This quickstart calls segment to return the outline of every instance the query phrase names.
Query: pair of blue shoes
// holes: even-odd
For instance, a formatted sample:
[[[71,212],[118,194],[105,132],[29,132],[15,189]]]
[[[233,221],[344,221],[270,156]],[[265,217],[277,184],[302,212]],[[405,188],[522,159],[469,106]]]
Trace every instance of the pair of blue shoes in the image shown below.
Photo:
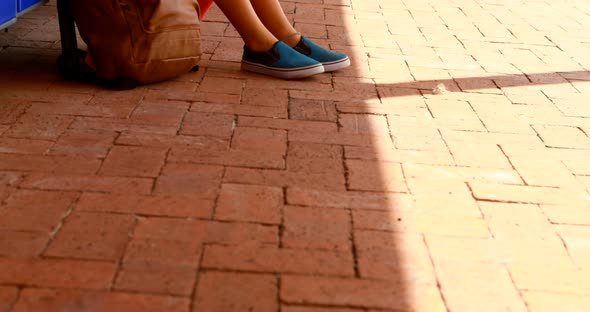
[[[325,72],[330,72],[350,66],[350,59],[344,54],[330,51],[323,48],[301,35],[299,43],[293,48],[281,41],[277,41],[270,50],[262,52],[256,52],[252,51],[245,46],[241,66],[242,70],[253,72],[284,79],[299,79]]]

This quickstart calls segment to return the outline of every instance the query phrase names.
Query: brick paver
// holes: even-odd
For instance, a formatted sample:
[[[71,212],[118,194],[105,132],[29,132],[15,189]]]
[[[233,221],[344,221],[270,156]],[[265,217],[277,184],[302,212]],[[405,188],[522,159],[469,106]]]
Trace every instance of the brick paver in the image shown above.
[[[298,28],[315,41],[348,53],[354,65],[344,70],[299,81],[282,81],[239,71],[242,39],[215,6],[202,24],[202,69],[165,82],[118,93],[60,79],[54,64],[60,49],[55,0],[25,15],[0,36],[0,311],[273,311],[277,312],[478,311],[590,311],[590,0],[575,0],[564,2],[479,0],[417,1],[389,0],[281,0],[282,7]]]

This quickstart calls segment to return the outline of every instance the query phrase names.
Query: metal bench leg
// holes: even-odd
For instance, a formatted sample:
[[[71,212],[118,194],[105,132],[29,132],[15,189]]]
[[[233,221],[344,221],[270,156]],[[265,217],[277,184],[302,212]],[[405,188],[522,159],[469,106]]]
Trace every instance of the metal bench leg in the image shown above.
[[[57,0],[57,6],[61,39],[62,52],[65,53],[72,52],[77,49],[77,42],[75,28],[75,24],[70,5],[70,0]]]
[[[136,81],[127,79],[105,80],[98,78],[96,74],[85,62],[86,52],[78,49],[77,44],[75,21],[72,12],[71,1],[77,0],[57,0],[57,6],[61,40],[62,52],[57,61],[58,69],[62,76],[67,80],[73,80],[98,84],[110,89],[123,90],[133,89],[138,85]]]
[[[57,0],[57,6],[59,23],[61,40],[62,53],[58,59],[58,68],[63,77],[68,80],[77,79],[79,78],[80,69],[80,65],[84,58],[84,52],[77,49],[77,40],[76,36],[75,23],[71,8],[71,0]]]

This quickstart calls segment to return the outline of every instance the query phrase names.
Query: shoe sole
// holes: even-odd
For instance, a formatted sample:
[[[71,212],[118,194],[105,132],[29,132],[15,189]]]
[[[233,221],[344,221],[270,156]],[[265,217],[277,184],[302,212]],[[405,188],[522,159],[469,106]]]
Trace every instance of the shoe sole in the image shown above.
[[[344,68],[349,67],[351,64],[350,60],[347,56],[345,59],[343,59],[331,62],[326,62],[322,63],[325,72],[330,72],[338,70]]]
[[[292,68],[286,68],[288,69],[272,67],[246,61],[242,61],[241,66],[242,70],[266,75],[278,78],[285,79],[300,79],[308,77],[325,72],[322,64],[317,64],[304,67]]]

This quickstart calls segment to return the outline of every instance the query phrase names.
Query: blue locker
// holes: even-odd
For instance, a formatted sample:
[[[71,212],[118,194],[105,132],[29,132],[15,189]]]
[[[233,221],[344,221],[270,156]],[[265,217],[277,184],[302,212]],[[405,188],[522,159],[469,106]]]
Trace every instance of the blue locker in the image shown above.
[[[22,12],[28,10],[26,9],[31,9],[35,7],[44,3],[44,0],[17,0],[18,2],[18,13],[21,14],[25,12]]]
[[[15,21],[17,10],[17,6],[16,1],[12,0],[0,0],[0,29],[2,29],[13,23]]]

